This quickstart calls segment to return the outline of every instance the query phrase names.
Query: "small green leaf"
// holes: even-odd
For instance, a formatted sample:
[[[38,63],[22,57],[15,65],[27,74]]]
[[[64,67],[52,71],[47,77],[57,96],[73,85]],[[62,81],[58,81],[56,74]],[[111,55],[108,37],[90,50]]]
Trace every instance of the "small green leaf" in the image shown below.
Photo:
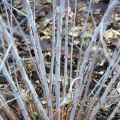
[[[35,120],[38,120],[39,118],[38,112],[34,112],[33,115]]]

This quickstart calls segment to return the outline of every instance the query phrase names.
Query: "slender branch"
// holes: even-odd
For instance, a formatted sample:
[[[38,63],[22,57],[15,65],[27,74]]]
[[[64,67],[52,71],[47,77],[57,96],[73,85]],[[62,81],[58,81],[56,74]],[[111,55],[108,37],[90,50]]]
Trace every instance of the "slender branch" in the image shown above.
[[[8,43],[8,44],[12,44],[12,53],[20,70],[21,74],[28,86],[31,92],[35,102],[37,106],[40,113],[43,113],[41,114],[45,120],[48,120],[48,118],[47,114],[42,105],[39,99],[38,100],[38,96],[35,90],[35,89],[32,84],[26,73],[25,69],[21,61],[20,57],[17,52],[17,50],[13,41],[13,40],[8,32],[5,28],[2,28],[2,31],[0,28],[1,33],[2,32]],[[4,27],[5,25],[5,24],[3,20],[2,21],[2,17],[0,17],[0,22]]]
[[[42,79],[42,81],[41,81],[44,86],[45,91],[48,103],[49,111],[50,114],[52,114],[52,105],[51,94],[50,94],[48,85],[47,80],[45,67],[44,58],[42,52],[42,50],[40,44],[39,38],[35,24],[35,20],[34,22],[32,11],[28,0],[23,0],[24,5],[23,3],[24,9],[25,9],[27,13],[27,17],[29,25],[31,36],[32,40],[34,40],[33,42],[35,53],[37,60],[39,60],[38,64],[38,68],[40,73],[40,75]]]
[[[59,14],[58,19],[58,24],[57,33],[57,37],[56,52],[56,61],[55,76],[55,88],[56,102],[56,109],[57,113],[56,117],[58,117],[55,119],[60,120],[60,87],[59,83],[60,77],[60,67],[61,53],[61,46],[62,32],[62,27],[63,17],[64,5],[65,1],[64,0],[60,0]]]

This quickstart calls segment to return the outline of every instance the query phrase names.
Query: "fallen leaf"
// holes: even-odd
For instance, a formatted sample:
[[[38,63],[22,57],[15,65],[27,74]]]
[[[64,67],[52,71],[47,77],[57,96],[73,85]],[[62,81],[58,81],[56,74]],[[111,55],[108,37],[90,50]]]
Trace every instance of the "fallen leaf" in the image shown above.
[[[45,27],[50,23],[52,19],[50,18],[46,18],[43,22],[44,27]]]
[[[93,3],[97,3],[101,0],[92,0]]]
[[[73,32],[73,28],[70,29],[69,35],[71,36],[78,37],[81,32],[81,27],[75,27],[74,30],[74,35]]]
[[[107,41],[112,40],[110,39],[115,39],[113,40],[120,38],[120,32],[117,31],[113,29],[109,29],[106,31],[105,32],[104,36]]]

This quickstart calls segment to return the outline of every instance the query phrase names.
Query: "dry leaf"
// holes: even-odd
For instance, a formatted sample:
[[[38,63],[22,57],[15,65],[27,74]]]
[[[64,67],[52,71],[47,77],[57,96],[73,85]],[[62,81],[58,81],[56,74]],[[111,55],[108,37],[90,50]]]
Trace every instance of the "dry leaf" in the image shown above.
[[[117,31],[113,29],[107,29],[109,30],[105,31],[104,36],[106,40],[108,40],[115,39],[113,40],[120,38],[120,32]]]
[[[71,36],[78,37],[81,32],[81,27],[75,27],[74,30],[74,36],[73,33],[73,28],[70,29],[69,35]]]
[[[96,3],[97,3],[101,0],[94,0],[91,2]]]

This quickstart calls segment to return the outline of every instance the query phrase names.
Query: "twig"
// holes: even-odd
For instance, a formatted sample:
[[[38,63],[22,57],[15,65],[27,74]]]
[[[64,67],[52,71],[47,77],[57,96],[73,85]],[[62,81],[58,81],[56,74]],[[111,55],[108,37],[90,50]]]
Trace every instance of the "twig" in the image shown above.
[[[58,21],[57,36],[56,51],[56,61],[55,76],[55,88],[56,102],[56,112],[57,110],[56,116],[57,118],[55,119],[60,120],[60,87],[59,83],[60,77],[60,67],[61,69],[60,65],[61,53],[61,45],[62,33],[62,29],[63,15],[65,4],[64,6],[65,2],[64,0],[60,0],[60,5],[59,10]]]

